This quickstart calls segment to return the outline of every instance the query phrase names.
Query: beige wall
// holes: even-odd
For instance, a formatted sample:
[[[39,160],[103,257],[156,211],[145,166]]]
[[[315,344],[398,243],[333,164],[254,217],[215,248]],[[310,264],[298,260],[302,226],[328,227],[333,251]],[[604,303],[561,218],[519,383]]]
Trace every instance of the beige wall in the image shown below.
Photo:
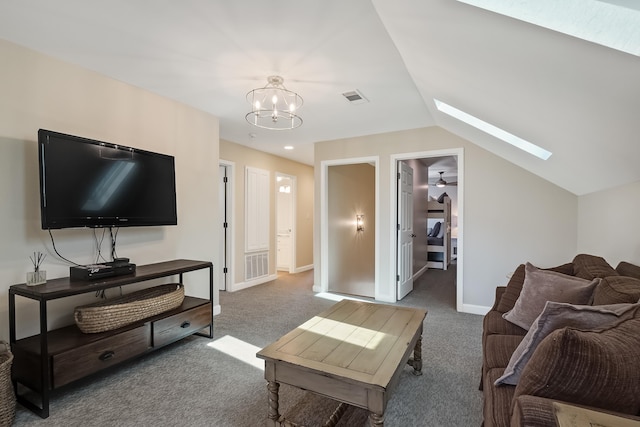
[[[234,163],[235,170],[234,185],[235,190],[234,203],[235,226],[233,226],[234,254],[233,276],[231,280],[232,285],[244,282],[244,243],[245,167],[249,166],[270,171],[272,182],[270,200],[270,220],[271,224],[270,239],[269,274],[276,274],[276,232],[275,193],[276,187],[275,174],[280,173],[295,176],[297,185],[296,204],[296,271],[313,268],[313,203],[314,179],[312,167],[224,140],[220,140],[220,159]]]
[[[328,234],[330,248],[329,255],[329,291],[369,297],[374,297],[375,272],[375,167],[365,163],[363,164],[337,165],[329,167],[328,174],[329,213]],[[364,231],[356,231],[356,215],[364,214]]]
[[[143,227],[121,228],[118,235],[117,252],[138,265],[177,258],[188,258],[215,261],[218,255],[217,243],[217,203],[218,123],[217,118],[179,103],[105,77],[95,73],[0,40],[0,185],[0,317],[1,321],[0,338],[8,340],[8,286],[25,282],[25,273],[31,269],[29,254],[40,250],[48,255],[43,266],[49,278],[68,276],[70,266],[55,256],[49,236],[40,226],[37,144],[37,130],[42,128],[159,152],[175,156],[177,189],[178,225],[169,227]],[[85,264],[95,261],[96,253],[92,229],[68,229],[52,231],[60,253],[76,263]],[[18,297],[18,337],[36,333],[38,324],[37,305]],[[51,326],[57,326],[72,323],[73,306],[94,296],[87,296],[49,302]],[[208,273],[204,271],[184,275],[188,294],[208,297]],[[109,254],[108,242],[104,241],[103,252]]]
[[[640,181],[611,189],[581,196],[579,200],[578,231],[578,252],[598,255],[603,257],[615,267],[619,261],[625,261],[640,265],[640,222],[637,215],[640,211]]]
[[[392,155],[407,153],[413,158],[420,158],[424,152],[462,148],[464,160],[461,173],[465,181],[458,188],[464,223],[459,225],[464,236],[458,236],[459,256],[462,260],[462,301],[457,305],[460,310],[480,313],[493,303],[495,287],[507,283],[507,277],[519,263],[528,261],[541,266],[551,266],[572,259],[576,252],[578,201],[576,196],[473,144],[438,127],[420,129],[316,143],[315,148],[316,183],[316,216],[321,213],[320,196],[322,161],[379,155],[380,162],[379,219],[381,229],[379,235],[380,291],[376,297],[382,299],[395,298],[395,246],[392,227],[396,203],[391,200],[393,177]],[[322,283],[320,243],[321,228],[317,224],[315,230],[316,260],[315,283]]]

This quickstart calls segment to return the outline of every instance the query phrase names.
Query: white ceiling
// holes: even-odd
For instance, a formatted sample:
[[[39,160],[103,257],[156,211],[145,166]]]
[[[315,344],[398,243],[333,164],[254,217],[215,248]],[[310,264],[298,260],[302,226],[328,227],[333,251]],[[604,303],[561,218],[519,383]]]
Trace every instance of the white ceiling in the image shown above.
[[[438,125],[578,195],[640,180],[640,57],[453,0],[300,0],[296,1],[152,0],[0,0],[0,37],[13,42],[188,104],[219,117],[221,138],[313,165],[313,142]],[[243,119],[249,108],[244,96],[249,90],[266,85],[266,77],[275,74],[284,77],[286,87],[301,94],[306,102],[300,112],[305,124],[296,130],[275,132],[254,128]],[[543,147],[553,153],[549,161],[540,160],[435,110],[434,97]],[[340,93],[358,89],[371,102],[351,106]],[[293,145],[295,150],[285,151],[284,145]]]

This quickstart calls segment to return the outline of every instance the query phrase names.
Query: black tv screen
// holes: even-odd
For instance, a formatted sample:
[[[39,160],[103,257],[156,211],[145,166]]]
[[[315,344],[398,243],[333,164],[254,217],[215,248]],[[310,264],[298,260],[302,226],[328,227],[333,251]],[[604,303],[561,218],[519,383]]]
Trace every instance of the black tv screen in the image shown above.
[[[54,229],[80,227],[115,227],[177,225],[177,218],[174,156],[166,155],[41,129],[38,133],[40,182],[41,220],[43,229]]]

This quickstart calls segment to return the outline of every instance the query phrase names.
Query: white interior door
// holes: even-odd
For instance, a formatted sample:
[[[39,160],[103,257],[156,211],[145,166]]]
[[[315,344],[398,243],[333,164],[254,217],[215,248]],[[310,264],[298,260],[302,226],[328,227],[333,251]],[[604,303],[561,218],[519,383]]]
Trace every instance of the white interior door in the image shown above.
[[[291,218],[291,179],[285,176],[276,175],[276,201],[277,245],[277,253],[276,257],[277,265],[277,269],[289,272],[291,264],[291,235],[292,229]]]
[[[398,191],[398,237],[397,260],[397,300],[401,299],[413,290],[413,239],[415,235],[413,231],[413,169],[404,162],[399,162]]]
[[[286,271],[290,273],[295,273],[295,211],[296,189],[296,177],[293,176],[276,173],[276,230],[277,234],[276,245],[276,264],[277,270]]]

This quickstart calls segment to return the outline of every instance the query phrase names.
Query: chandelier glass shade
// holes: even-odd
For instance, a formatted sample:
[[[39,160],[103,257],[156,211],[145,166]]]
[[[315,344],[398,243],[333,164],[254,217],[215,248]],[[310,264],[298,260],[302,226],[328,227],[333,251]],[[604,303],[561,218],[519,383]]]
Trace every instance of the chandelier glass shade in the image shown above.
[[[273,130],[285,130],[297,128],[302,125],[302,119],[297,113],[299,108],[303,105],[303,98],[295,92],[286,89],[283,84],[284,79],[279,76],[269,76],[267,85],[261,88],[254,89],[247,93],[247,101],[251,104],[252,110],[244,116],[248,123],[261,128]]]

